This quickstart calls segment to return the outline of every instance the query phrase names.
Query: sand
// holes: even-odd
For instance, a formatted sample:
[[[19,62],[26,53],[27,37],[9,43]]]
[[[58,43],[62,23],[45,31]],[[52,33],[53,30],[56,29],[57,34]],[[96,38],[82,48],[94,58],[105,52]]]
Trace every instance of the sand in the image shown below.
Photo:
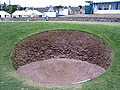
[[[105,69],[97,65],[86,62],[79,60],[72,59],[60,58],[52,58],[52,59],[41,61],[33,62],[20,67],[17,71],[17,73],[26,78],[27,79],[32,80],[39,83],[43,84],[58,85],[73,85],[71,84],[76,83],[90,78],[91,77],[97,77],[101,74],[105,72]]]

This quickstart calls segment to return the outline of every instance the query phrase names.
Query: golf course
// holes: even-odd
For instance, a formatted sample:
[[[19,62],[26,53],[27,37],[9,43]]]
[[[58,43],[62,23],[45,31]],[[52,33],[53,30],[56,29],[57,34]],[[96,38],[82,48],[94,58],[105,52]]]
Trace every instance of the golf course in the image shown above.
[[[4,22],[0,22],[0,90],[119,90],[120,88],[120,23],[114,22],[100,22],[78,21],[39,21],[19,21],[21,22],[15,21],[7,21],[9,22],[2,21]],[[72,59],[79,59],[83,61],[85,61],[84,59],[82,60],[83,57],[78,56],[81,54],[75,54],[77,50],[76,48],[76,51],[72,51],[75,46],[80,49],[79,45],[80,45],[83,47],[87,44],[86,48],[87,47],[91,47],[94,52],[90,55],[94,55],[94,57],[91,56],[91,61],[88,56],[87,61],[99,66],[106,70],[105,71],[103,70],[101,74],[96,77],[93,77],[94,79],[81,83],[70,85],[65,84],[67,83],[62,83],[67,85],[51,85],[43,83],[36,82],[37,80],[32,79],[28,79],[18,73],[19,68],[27,64],[41,60],[45,60],[45,62],[40,63],[41,67],[49,66],[50,70],[55,68],[50,68],[48,60],[52,58],[54,54],[54,58],[60,54],[62,58]],[[49,56],[48,51],[45,54],[45,50],[40,49],[42,48],[51,47],[53,46],[58,49],[54,53],[53,51],[55,50],[51,49],[50,48],[49,52],[52,52],[52,56]],[[66,44],[67,42],[63,40],[69,40],[69,42],[73,44],[67,44],[66,47],[69,52],[70,53],[66,53],[60,45]],[[36,54],[31,54],[30,51],[32,51],[38,44],[37,50],[39,50],[34,52],[38,52],[43,54],[40,54],[46,57],[41,57],[40,55],[36,56]],[[67,61],[63,64],[69,63],[69,68],[70,66],[74,68],[74,64],[76,65],[77,61],[76,63],[70,64],[73,63],[66,60]],[[81,35],[83,35],[83,41],[81,41],[80,40],[75,42],[76,38],[80,36]],[[39,37],[37,36],[39,33],[43,33],[45,32],[51,32],[51,34],[40,35]],[[56,33],[55,31],[60,31],[60,34],[57,32],[57,35],[62,35],[61,36],[60,38],[56,39]],[[79,34],[79,32],[83,32],[90,37],[85,37],[83,34]],[[101,56],[98,55],[99,58],[95,57],[97,51]],[[75,44],[79,42],[80,41],[81,42],[85,43],[83,45],[79,44]],[[94,58],[98,59],[98,63],[95,63]],[[100,42],[102,42],[104,41],[106,45],[104,47],[104,43],[100,45]],[[45,79],[48,79],[51,84],[52,79],[47,78]],[[67,82],[69,79],[66,75],[67,81],[65,82],[69,83],[72,81],[68,82]],[[58,65],[53,67],[55,67],[59,66],[59,63],[53,63]],[[59,43],[59,45],[53,44],[50,43],[57,43],[55,42]],[[91,37],[95,35],[98,39]],[[97,48],[92,48],[92,46],[91,45],[95,46]],[[62,67],[64,71],[64,65],[59,67]],[[63,75],[65,74],[58,73],[56,74]],[[71,32],[64,32],[62,31],[67,31],[68,30]],[[34,35],[36,38],[32,39]],[[102,49],[104,51],[98,52]],[[75,76],[79,76],[80,73],[75,74],[79,74]],[[41,40],[42,44],[38,41]],[[107,61],[102,61],[102,59],[106,60]],[[53,84],[57,83],[56,80]],[[60,40],[62,42],[60,42],[56,40]],[[32,76],[35,76],[34,72]],[[72,76],[67,75],[71,78]],[[94,42],[98,44],[93,44]],[[27,47],[28,44],[30,48]],[[60,82],[61,78],[60,80],[56,77]],[[88,40],[86,43],[84,41],[85,41]],[[93,40],[94,41],[89,41],[89,40]],[[75,78],[74,74],[72,74],[74,77]],[[73,35],[70,33],[74,33]],[[46,40],[45,42],[42,40]],[[84,53],[88,53],[87,51]],[[28,56],[28,52],[30,53]],[[36,58],[38,59],[34,58],[34,57],[38,57]],[[72,72],[72,68],[70,68],[71,70]],[[73,69],[73,73],[75,69]],[[63,50],[60,52],[58,51]],[[63,54],[60,53],[63,52]],[[61,63],[63,63],[62,60]],[[59,81],[58,84],[60,83],[61,84]],[[29,43],[32,42],[34,43]],[[111,50],[106,50],[109,49]],[[24,51],[26,52],[21,52]],[[46,71],[47,73],[47,68]],[[78,50],[81,53],[80,51]]]

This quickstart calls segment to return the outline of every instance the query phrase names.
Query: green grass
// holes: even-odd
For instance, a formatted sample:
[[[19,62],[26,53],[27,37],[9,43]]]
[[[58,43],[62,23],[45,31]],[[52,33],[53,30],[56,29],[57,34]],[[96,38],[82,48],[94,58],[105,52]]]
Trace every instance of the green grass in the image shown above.
[[[69,90],[119,90],[120,88],[120,23],[111,23],[93,22],[0,22],[0,90],[54,90],[62,90],[60,89]],[[113,62],[110,68],[103,74],[97,78],[95,78],[95,80],[87,82],[77,87],[76,88],[71,86],[69,87],[59,88],[61,87],[55,87],[43,86],[33,82],[34,83],[30,83],[30,81],[26,82],[28,81],[24,79],[15,73],[15,69],[13,68],[12,63],[10,57],[11,52],[17,42],[30,35],[35,33],[50,30],[55,30],[57,29],[66,29],[77,30],[86,31],[97,35],[101,37],[110,44],[112,48],[114,53]]]

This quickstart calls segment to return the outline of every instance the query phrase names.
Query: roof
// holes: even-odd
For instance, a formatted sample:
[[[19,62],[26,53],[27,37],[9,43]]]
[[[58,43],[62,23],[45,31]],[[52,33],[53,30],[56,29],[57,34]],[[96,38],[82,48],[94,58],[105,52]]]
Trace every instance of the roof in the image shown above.
[[[33,15],[31,14],[40,15],[44,15],[42,13],[36,10],[29,10],[27,11],[16,11],[11,15]]]
[[[73,11],[80,11],[80,8],[78,7],[68,7]],[[85,10],[85,6],[82,6],[82,10]]]
[[[70,7],[72,11],[80,11],[80,8],[78,7]]]
[[[25,15],[30,15],[34,14],[39,15],[44,15],[42,13],[36,10],[27,10],[29,11],[25,12]]]
[[[108,1],[110,2],[94,2],[94,4],[107,4],[116,3],[120,3],[120,1],[110,1],[112,2]]]
[[[68,11],[72,12],[72,11],[71,7],[68,7]]]
[[[25,13],[25,11],[16,11],[11,15],[24,15]]]
[[[43,8],[34,8],[34,10],[36,10],[42,13],[47,12],[49,8],[50,7],[47,7]]]
[[[50,9],[49,7],[48,12],[54,12],[54,10],[52,6],[50,6]]]
[[[36,10],[33,10],[33,13],[37,15],[44,15],[42,13]]]

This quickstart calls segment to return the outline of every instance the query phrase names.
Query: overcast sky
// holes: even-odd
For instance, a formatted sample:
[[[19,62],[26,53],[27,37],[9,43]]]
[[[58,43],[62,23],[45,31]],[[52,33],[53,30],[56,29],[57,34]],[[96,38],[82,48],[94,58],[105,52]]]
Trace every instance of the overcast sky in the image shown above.
[[[70,6],[74,6],[85,5],[85,1],[92,1],[96,2],[107,1],[120,1],[120,0],[10,0],[11,2],[11,4],[17,4],[24,7],[33,7],[31,6],[36,7],[44,7],[52,5],[53,6],[57,5]],[[7,4],[9,4],[9,0],[0,0],[0,3],[4,3],[5,2]]]

